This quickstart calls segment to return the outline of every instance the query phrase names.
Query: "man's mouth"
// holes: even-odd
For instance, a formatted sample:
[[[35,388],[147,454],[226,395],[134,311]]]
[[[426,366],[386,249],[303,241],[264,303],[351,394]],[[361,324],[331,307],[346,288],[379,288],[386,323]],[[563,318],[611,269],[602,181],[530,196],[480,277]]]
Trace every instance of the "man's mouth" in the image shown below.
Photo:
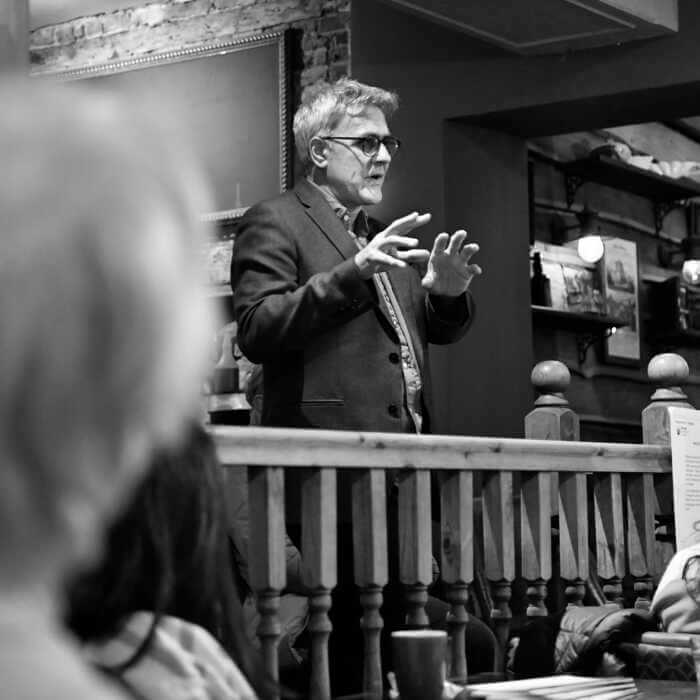
[[[367,177],[372,180],[376,181],[380,181],[384,179],[385,175],[384,173],[372,173]]]

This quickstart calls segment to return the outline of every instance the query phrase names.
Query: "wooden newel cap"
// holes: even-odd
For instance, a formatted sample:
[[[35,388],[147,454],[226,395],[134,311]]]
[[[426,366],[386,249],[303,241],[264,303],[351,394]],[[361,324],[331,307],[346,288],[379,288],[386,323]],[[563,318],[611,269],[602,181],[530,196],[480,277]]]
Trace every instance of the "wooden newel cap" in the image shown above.
[[[676,386],[684,384],[689,375],[689,367],[685,359],[680,355],[673,353],[665,353],[654,356],[650,361],[647,370],[649,378],[655,385],[662,387],[667,387]]]
[[[531,381],[533,385],[540,394],[559,394],[563,393],[570,383],[571,379],[570,373],[566,365],[560,361],[552,360],[537,363],[533,369],[531,375]]]

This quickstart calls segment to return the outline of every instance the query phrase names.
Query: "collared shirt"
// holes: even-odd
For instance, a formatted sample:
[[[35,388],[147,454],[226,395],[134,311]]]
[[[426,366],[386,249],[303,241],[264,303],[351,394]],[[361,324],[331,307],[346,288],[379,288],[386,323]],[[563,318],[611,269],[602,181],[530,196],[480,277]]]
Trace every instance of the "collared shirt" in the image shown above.
[[[416,354],[412,344],[409,331],[401,308],[387,273],[382,272],[373,275],[374,284],[388,311],[390,320],[399,340],[401,365],[404,389],[404,396],[402,410],[402,421],[405,432],[422,433],[422,380]],[[310,183],[318,189],[341,220],[349,234],[357,244],[359,250],[367,244],[368,223],[366,214],[363,209],[359,208],[351,212],[339,202],[331,192],[317,185],[309,178]]]

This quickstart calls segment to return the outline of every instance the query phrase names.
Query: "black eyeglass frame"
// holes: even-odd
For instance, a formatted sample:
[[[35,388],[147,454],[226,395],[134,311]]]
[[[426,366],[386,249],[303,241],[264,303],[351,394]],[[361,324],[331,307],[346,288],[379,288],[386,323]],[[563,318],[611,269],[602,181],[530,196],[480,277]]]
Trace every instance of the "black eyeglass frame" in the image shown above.
[[[375,156],[379,151],[380,145],[384,145],[390,156],[393,157],[401,147],[401,140],[392,135],[388,135],[381,138],[375,134],[369,134],[364,136],[330,136],[320,137],[325,140],[338,141],[355,141],[359,146],[361,151],[368,156]]]

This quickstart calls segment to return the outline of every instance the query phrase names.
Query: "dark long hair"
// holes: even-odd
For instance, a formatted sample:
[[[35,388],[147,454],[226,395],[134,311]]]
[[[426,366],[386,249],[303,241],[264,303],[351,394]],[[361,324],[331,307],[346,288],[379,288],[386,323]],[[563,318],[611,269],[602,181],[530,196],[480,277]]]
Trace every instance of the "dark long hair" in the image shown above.
[[[106,640],[116,635],[131,613],[141,610],[154,612],[154,620],[150,631],[132,657],[116,668],[106,670],[117,675],[138,661],[149,648],[159,621],[163,615],[172,615],[203,627],[222,645],[248,679],[260,698],[268,697],[270,685],[263,675],[260,662],[245,635],[227,531],[229,520],[227,516],[224,473],[218,461],[212,439],[200,425],[192,425],[183,443],[176,449],[163,450],[157,454],[149,471],[126,507],[108,529],[102,560],[90,570],[76,575],[67,585],[66,624],[84,642]]]

